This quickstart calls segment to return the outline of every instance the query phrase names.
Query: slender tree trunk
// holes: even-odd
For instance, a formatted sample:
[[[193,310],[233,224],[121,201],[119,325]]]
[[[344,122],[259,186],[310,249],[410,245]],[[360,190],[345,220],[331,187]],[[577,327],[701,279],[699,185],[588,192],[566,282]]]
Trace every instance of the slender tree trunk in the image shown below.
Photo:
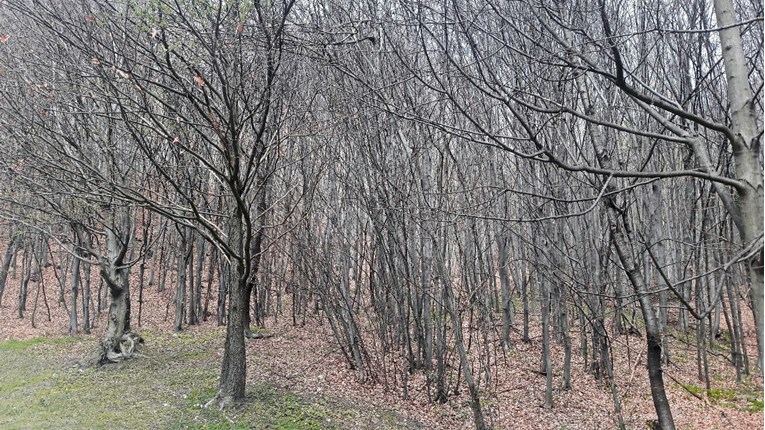
[[[645,284],[643,276],[637,270],[627,236],[630,230],[625,218],[626,214],[621,214],[609,197],[611,212],[611,230],[614,247],[628,277],[634,288],[637,295],[644,319],[647,341],[647,359],[649,378],[653,403],[658,416],[659,425],[662,430],[674,430],[675,428],[670,406],[665,390],[662,367],[662,336],[660,328],[657,322],[650,294]]]
[[[544,409],[550,409],[553,407],[552,378],[553,375],[552,368],[550,346],[550,294],[549,281],[540,276],[540,298],[542,325],[542,338],[543,336],[542,349],[541,371],[545,376],[545,394]]]
[[[254,227],[254,236],[250,242],[250,261],[248,263],[250,266],[250,279],[248,279],[243,297],[244,321],[245,337],[252,337],[251,331],[251,301],[254,294],[256,297],[256,307],[255,312],[257,325],[263,325],[262,317],[262,313],[258,308],[264,306],[264,303],[258,303],[257,296],[259,290],[258,279],[261,263],[261,258],[263,250],[263,241],[265,230],[267,203],[267,182],[264,177],[260,177],[259,183],[260,187],[258,191],[257,202],[254,213],[255,215],[251,221]]]
[[[562,296],[560,305],[561,309],[560,314],[560,323],[561,333],[563,337],[564,351],[563,376],[562,387],[565,391],[571,388],[571,380],[570,376],[571,372],[571,336],[569,332],[569,317],[566,287],[561,287],[561,292]]]
[[[502,316],[503,320],[502,331],[502,345],[505,351],[509,350],[510,344],[510,333],[513,322],[513,308],[511,291],[510,286],[510,278],[508,268],[508,238],[504,235],[497,235],[498,251],[498,269],[499,273],[502,302]]]
[[[203,320],[202,297],[203,283],[202,281],[205,262],[205,258],[207,250],[207,243],[203,236],[199,235],[197,243],[197,247],[196,268],[194,272],[195,276],[194,276],[192,292],[190,298],[190,324],[195,325],[199,324]]]
[[[177,279],[175,299],[175,318],[174,325],[175,331],[180,331],[185,320],[187,312],[186,305],[189,259],[192,252],[191,247],[192,240],[190,230],[186,227],[180,227],[178,230],[180,240],[177,258]]]
[[[20,285],[18,300],[18,318],[23,320],[26,309],[26,303],[29,283],[31,275],[31,255],[28,247],[25,247],[22,262],[22,277]]]
[[[91,330],[90,315],[90,308],[92,303],[91,292],[91,265],[87,260],[82,262],[83,268],[82,272],[84,273],[82,284],[82,292],[83,290],[82,299],[82,329],[84,334],[90,334]],[[83,252],[83,258],[87,254]]]
[[[474,422],[476,430],[483,430],[488,429],[484,421],[484,417],[480,401],[480,397],[477,386],[474,379],[468,355],[464,343],[462,331],[462,322],[456,310],[455,298],[449,281],[444,279],[443,287],[445,291],[447,306],[452,322],[453,329],[455,340],[455,345],[460,357],[460,364],[470,395],[470,405],[473,412]]]
[[[7,278],[13,258],[16,253],[18,246],[18,238],[14,236],[9,242],[7,247],[5,251],[2,263],[2,267],[0,267],[0,306],[2,303],[2,299],[5,286]]]
[[[217,255],[217,248],[212,247],[210,254],[208,265],[207,280],[206,278],[207,285],[207,289],[204,304],[204,308],[202,312],[203,315],[202,320],[205,322],[210,315],[209,311],[209,306],[212,294],[212,289],[213,281],[215,277],[215,272],[216,268],[222,264],[218,262]]]
[[[69,334],[78,334],[77,302],[78,292],[80,285],[80,271],[81,261],[79,257],[79,246],[75,252],[75,256],[72,257],[71,289],[71,297],[69,321]]]
[[[226,318],[227,314],[226,309],[226,304],[229,297],[229,287],[231,283],[230,276],[232,263],[228,261],[222,256],[220,256],[219,261],[220,261],[219,280],[218,296],[216,314],[216,321],[219,326],[226,324]]]

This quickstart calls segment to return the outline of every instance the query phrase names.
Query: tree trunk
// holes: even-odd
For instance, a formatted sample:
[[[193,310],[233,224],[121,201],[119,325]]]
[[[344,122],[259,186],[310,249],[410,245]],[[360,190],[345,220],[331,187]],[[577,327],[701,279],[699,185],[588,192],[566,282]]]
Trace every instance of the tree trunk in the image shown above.
[[[251,307],[251,300],[254,293],[256,296],[256,305],[265,306],[264,303],[257,303],[258,286],[258,275],[260,270],[264,233],[265,235],[266,213],[268,207],[267,192],[268,181],[265,176],[259,175],[258,180],[260,187],[258,191],[255,210],[250,215],[254,215],[251,220],[253,226],[254,234],[250,242],[250,260],[246,263],[250,265],[249,276],[243,297],[244,321],[244,330],[247,337],[251,337],[251,319],[250,315]],[[256,307],[256,324],[262,325],[262,312]]]
[[[542,337],[543,335],[542,350],[541,371],[545,376],[545,392],[544,409],[550,409],[553,407],[552,378],[553,373],[552,368],[550,346],[550,298],[550,290],[549,281],[540,275],[540,298],[542,326]]]
[[[656,319],[650,293],[645,284],[643,276],[637,270],[628,240],[627,235],[630,230],[625,219],[627,214],[620,214],[617,208],[609,197],[608,201],[611,209],[611,229],[614,247],[626,273],[635,290],[638,297],[644,320],[647,340],[647,360],[652,399],[658,416],[659,426],[662,430],[674,430],[675,428],[670,406],[665,390],[662,367],[662,335]]]
[[[99,364],[123,360],[131,357],[133,352],[132,348],[126,349],[123,342],[129,339],[130,325],[130,301],[128,285],[129,279],[128,268],[124,266],[123,260],[126,254],[129,245],[130,233],[124,237],[119,236],[110,228],[107,232],[107,256],[100,261],[101,275],[109,290],[110,298],[109,311],[106,335],[101,345],[102,353]]]
[[[513,321],[513,307],[510,286],[510,277],[508,269],[508,238],[504,235],[497,235],[498,251],[498,270],[500,279],[500,283],[502,302],[502,316],[503,320],[502,331],[502,345],[505,351],[508,351],[510,346],[510,332]]]
[[[755,240],[762,243],[763,225],[763,174],[760,159],[762,130],[759,126],[755,108],[755,101],[748,77],[748,68],[735,10],[732,0],[714,0],[714,7],[718,24],[723,29],[719,31],[723,58],[728,86],[727,90],[731,116],[731,139],[736,170],[736,177],[743,182],[743,188],[738,190],[740,214],[731,214],[735,220],[740,215],[741,235],[745,246]],[[763,274],[764,252],[762,248],[748,261],[751,284],[750,292],[753,305],[752,309],[754,317],[758,349],[758,368],[763,369],[763,293]]]
[[[175,299],[175,314],[174,327],[175,331],[180,331],[184,322],[186,316],[187,276],[188,260],[191,253],[190,245],[191,241],[189,228],[179,226],[178,231],[180,239],[177,258],[177,279]]]
[[[207,251],[207,243],[203,236],[199,235],[197,246],[196,268],[194,271],[194,277],[192,291],[190,297],[190,324],[195,325],[200,324],[204,317],[202,306],[202,292],[203,288],[202,283],[203,273],[205,266],[205,258]]]
[[[91,330],[90,318],[91,294],[91,265],[87,260],[82,263],[84,267],[83,269],[84,275],[82,283],[82,291],[83,291],[81,303],[82,303],[82,329],[84,334],[90,334]]]
[[[464,343],[462,331],[462,321],[456,310],[455,298],[449,280],[442,279],[447,308],[450,315],[455,339],[455,343],[460,359],[461,366],[470,395],[470,405],[473,412],[474,422],[476,430],[484,430],[488,427],[485,424],[480,401],[480,397],[477,386],[474,380],[473,374],[470,363]]]
[[[78,334],[77,301],[80,279],[80,271],[81,261],[79,257],[79,247],[75,250],[75,254],[72,258],[71,289],[71,297],[69,321],[69,334]]]
[[[31,275],[31,255],[28,247],[24,247],[24,254],[22,260],[22,278],[20,284],[18,303],[18,318],[23,320],[26,309],[26,303],[29,283]]]
[[[244,265],[249,263],[242,258],[243,252],[243,242],[245,230],[240,210],[236,209],[229,220],[228,243],[231,250],[238,255],[229,256],[229,300],[226,337],[217,399],[218,405],[222,408],[241,402],[244,398],[245,392],[246,368],[246,354],[244,340],[244,295],[248,281]]]
[[[4,257],[2,263],[2,267],[0,267],[0,306],[2,303],[3,293],[11,263],[15,254],[17,250],[18,241],[17,237],[13,237],[9,242],[5,252]]]

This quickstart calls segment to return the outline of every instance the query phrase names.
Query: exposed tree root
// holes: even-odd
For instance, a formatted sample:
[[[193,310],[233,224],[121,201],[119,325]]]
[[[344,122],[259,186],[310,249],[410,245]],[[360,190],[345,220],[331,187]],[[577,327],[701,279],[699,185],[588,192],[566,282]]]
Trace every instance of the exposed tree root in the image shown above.
[[[108,347],[112,342],[107,341],[103,344],[104,348],[104,358],[110,362],[114,363],[126,360],[134,357],[138,355],[140,346],[144,343],[143,338],[136,334],[131,332],[127,332],[120,337],[118,343],[113,347]]]
[[[275,335],[272,333],[254,333],[246,331],[244,335],[246,339],[264,339],[273,337]]]
[[[97,350],[76,363],[81,368],[102,366],[107,364],[118,363],[132,358],[141,357],[140,348],[144,343],[144,339],[136,333],[129,332],[124,334],[118,339],[107,339],[101,342]]]
[[[237,403],[232,396],[228,395],[224,395],[220,390],[216,396],[211,399],[201,406],[206,409],[210,407],[215,404],[221,411],[233,406],[237,405]]]

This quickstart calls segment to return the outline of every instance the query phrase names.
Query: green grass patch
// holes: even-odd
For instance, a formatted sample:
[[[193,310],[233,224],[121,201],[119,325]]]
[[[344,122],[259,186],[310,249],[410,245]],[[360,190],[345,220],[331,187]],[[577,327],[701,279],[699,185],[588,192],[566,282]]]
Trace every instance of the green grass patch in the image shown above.
[[[734,409],[745,410],[751,413],[758,413],[763,411],[763,393],[758,390],[741,389],[737,390],[713,389],[707,389],[691,384],[681,387],[689,392],[700,397],[706,396],[711,401],[716,404]]]
[[[215,390],[210,389],[193,392],[189,397],[184,409],[190,412],[172,427],[178,429],[251,429],[296,430],[315,430],[345,428],[337,426],[343,413],[342,408],[332,407],[320,399],[308,399],[287,391],[265,384],[249,388],[246,402],[234,408],[222,411],[214,407],[204,408],[204,404],[215,395]]]
[[[143,351],[145,357],[99,368],[80,368],[73,364],[88,351],[97,347],[97,340],[90,338],[32,339],[24,341],[11,341],[0,344],[0,429],[220,429],[327,430],[352,428],[369,429],[418,428],[414,422],[400,427],[401,417],[394,413],[325,397],[308,397],[264,383],[248,385],[246,402],[241,405],[221,411],[215,406],[203,407],[216,393],[220,368],[220,351],[223,344],[223,333],[142,333],[146,341]],[[387,417],[384,422],[378,417]]]
[[[748,412],[753,413],[759,413],[763,412],[763,409],[764,403],[762,399],[749,398],[748,401],[749,405],[746,408]]]
[[[41,344],[48,345],[62,345],[75,343],[79,341],[79,339],[70,337],[54,338],[42,338],[38,337],[25,340],[11,340],[0,343],[0,351],[22,351]]]

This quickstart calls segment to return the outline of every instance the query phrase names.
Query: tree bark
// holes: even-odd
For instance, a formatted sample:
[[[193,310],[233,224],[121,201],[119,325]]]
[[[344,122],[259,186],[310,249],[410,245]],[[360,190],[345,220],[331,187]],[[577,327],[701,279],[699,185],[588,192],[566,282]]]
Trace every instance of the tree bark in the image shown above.
[[[7,277],[10,267],[11,263],[16,252],[18,247],[18,238],[14,236],[9,242],[5,252],[2,264],[2,267],[0,267],[0,306],[2,303],[2,299]]]
[[[72,258],[71,289],[71,297],[69,321],[69,334],[78,334],[78,329],[77,304],[78,292],[80,284],[80,270],[81,262],[79,256],[79,247],[75,250],[75,254]]]
[[[248,264],[241,256],[243,252],[243,237],[246,232],[243,223],[241,211],[237,208],[229,219],[228,240],[229,249],[237,256],[229,256],[229,300],[226,337],[217,399],[218,405],[222,408],[239,403],[244,399],[246,374],[246,354],[244,340],[244,295],[247,282],[245,264]]]
[[[655,409],[658,416],[659,425],[662,430],[674,430],[675,426],[669,402],[665,391],[662,367],[662,337],[661,330],[657,322],[650,294],[642,276],[637,269],[635,263],[627,237],[630,230],[625,218],[627,214],[621,214],[609,197],[611,230],[614,246],[623,268],[634,288],[637,295],[644,319],[647,341],[647,360],[651,393]]]
[[[129,245],[130,233],[121,237],[111,229],[107,229],[107,256],[100,259],[101,275],[109,290],[110,298],[107,331],[102,344],[102,356],[99,364],[118,361],[129,357],[132,351],[126,353],[121,350],[120,345],[124,335],[130,332],[130,302],[128,286],[129,278],[128,268],[124,266],[123,261]]]
[[[741,37],[732,0],[714,0],[714,7],[718,23],[721,28],[719,35],[722,46],[722,53],[728,87],[727,91],[731,114],[731,136],[728,137],[732,146],[737,178],[744,183],[743,188],[738,190],[740,215],[742,224],[741,235],[745,246],[755,240],[762,243],[763,225],[763,174],[760,159],[762,130],[759,126],[755,109],[755,101],[748,77],[748,70]],[[763,361],[763,293],[763,274],[764,252],[762,247],[748,262],[751,285],[750,291],[758,346],[758,366],[762,371]],[[735,220],[737,214],[731,214]]]

